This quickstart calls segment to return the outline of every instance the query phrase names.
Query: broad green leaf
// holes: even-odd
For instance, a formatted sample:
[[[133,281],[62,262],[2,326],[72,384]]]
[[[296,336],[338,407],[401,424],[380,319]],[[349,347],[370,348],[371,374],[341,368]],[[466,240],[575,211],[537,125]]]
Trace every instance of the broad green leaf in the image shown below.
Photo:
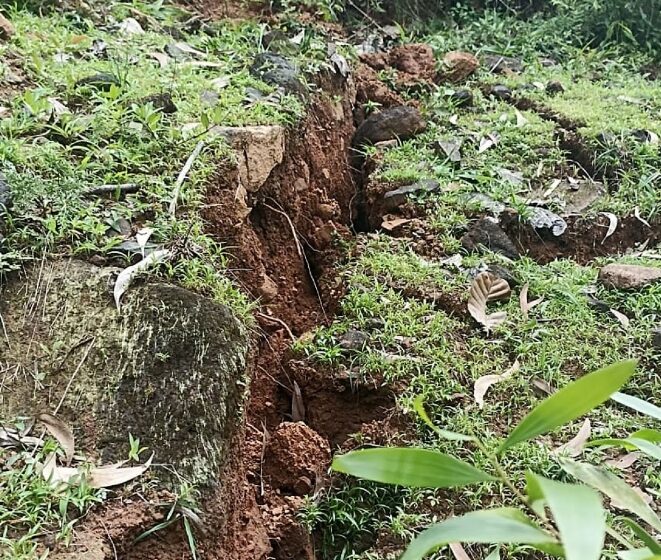
[[[546,520],[546,514],[545,507],[546,501],[541,487],[537,479],[537,475],[530,471],[526,471],[526,491],[528,498],[529,505],[538,516],[545,520]]]
[[[661,408],[653,404],[639,398],[626,394],[617,392],[611,396],[611,399],[627,407],[635,410],[658,420],[661,420]]]
[[[622,560],[661,560],[661,555],[656,555],[651,551],[647,548],[643,548],[639,549],[635,549],[618,552],[618,557]]]
[[[628,381],[633,374],[637,363],[636,359],[616,363],[586,375],[568,385],[543,401],[528,414],[519,424],[500,447],[500,452],[516,444],[552,430],[583,415],[604,402],[616,391]]]
[[[497,548],[491,552],[484,560],[501,560],[500,552],[499,548]]]
[[[591,447],[598,446],[615,446],[622,447],[628,450],[632,450],[637,449],[649,456],[661,462],[661,446],[656,445],[648,440],[634,437],[635,433],[631,436],[625,439],[607,438],[591,441],[587,445]]]
[[[331,465],[334,470],[361,478],[384,483],[416,487],[443,488],[461,486],[484,481],[495,480],[491,476],[466,463],[446,454],[430,450],[411,448],[384,447],[360,450],[337,456]]]
[[[576,462],[569,459],[561,459],[560,464],[565,471],[577,479],[600,491],[611,499],[617,507],[633,513],[646,522],[656,530],[661,532],[661,520],[637,492],[621,479],[603,468],[583,463]]]
[[[646,530],[633,520],[628,518],[624,518],[623,521],[625,524],[629,526],[634,533],[647,547],[653,554],[661,554],[661,544],[656,541]]]
[[[500,508],[500,509],[477,511],[459,517],[455,517],[430,527],[415,538],[400,560],[418,560],[423,558],[428,554],[451,542],[472,543],[490,543],[539,544],[550,544],[558,542],[551,535],[533,525],[529,519],[518,510],[511,508]]]
[[[424,398],[422,395],[418,395],[415,399],[413,405],[416,412],[423,421],[426,424],[441,437],[445,439],[457,441],[472,441],[476,439],[474,437],[454,432],[441,429],[434,424],[428,415],[424,407]]]
[[[558,529],[567,560],[599,560],[605,539],[606,529],[606,514],[599,494],[587,486],[557,482],[538,475],[535,478],[552,514]]]

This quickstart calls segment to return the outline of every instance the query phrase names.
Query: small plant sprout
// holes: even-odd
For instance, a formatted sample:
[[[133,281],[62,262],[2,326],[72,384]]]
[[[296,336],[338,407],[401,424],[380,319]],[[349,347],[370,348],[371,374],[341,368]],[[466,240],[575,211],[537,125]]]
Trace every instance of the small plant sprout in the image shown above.
[[[140,459],[139,455],[148,449],[147,447],[140,447],[140,438],[134,438],[130,432],[129,434],[129,444],[130,448],[129,450],[128,459],[139,463]]]

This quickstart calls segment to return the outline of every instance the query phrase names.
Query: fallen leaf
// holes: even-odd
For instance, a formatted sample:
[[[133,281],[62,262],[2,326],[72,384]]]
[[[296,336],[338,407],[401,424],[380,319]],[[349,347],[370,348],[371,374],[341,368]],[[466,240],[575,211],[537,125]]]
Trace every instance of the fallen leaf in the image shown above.
[[[459,116],[455,114],[456,115],[453,115],[448,119],[450,123],[451,124],[456,126],[458,124],[458,120]]]
[[[568,442],[556,448],[553,452],[555,454],[566,454],[571,457],[575,457],[581,454],[585,445],[591,434],[591,423],[589,419],[586,419],[575,437]]]
[[[170,61],[170,57],[167,54],[159,52],[150,52],[149,55],[150,56],[156,60],[157,60],[161,68],[167,67]]]
[[[77,45],[87,40],[89,36],[83,35],[73,35],[70,39],[70,43],[73,45]]]
[[[562,182],[560,179],[554,179],[551,183],[549,187],[543,194],[543,198],[546,198],[552,194]]]
[[[620,312],[616,310],[611,308],[610,310],[611,314],[613,314],[623,327],[626,329],[630,326],[630,320],[627,316]]]
[[[123,468],[115,466],[110,466],[93,468],[86,470],[84,466],[79,468],[57,466],[55,454],[51,452],[42,468],[42,477],[54,485],[61,483],[78,484],[83,478],[91,488],[106,488],[123,484],[143,474],[151,465],[153,456],[144,464],[134,467],[129,467]]]
[[[517,359],[514,364],[506,371],[502,374],[486,375],[477,379],[474,385],[474,399],[480,409],[484,408],[484,397],[491,386],[504,380],[510,377],[520,369],[520,364]]]
[[[40,413],[36,418],[45,425],[48,432],[55,438],[62,448],[65,453],[65,462],[68,466],[73,458],[75,448],[74,437],[71,429],[61,420],[55,415],[48,413]]]
[[[545,87],[543,83],[536,81],[531,83],[533,84],[532,85],[538,89],[542,91],[546,90],[545,89]]]
[[[528,121],[522,114],[519,110],[515,108],[514,111],[515,111],[516,119],[516,125],[517,127],[521,127],[526,126],[524,125],[528,123]]]
[[[70,109],[56,98],[52,97],[48,97],[47,99],[49,103],[52,112],[55,116],[59,116],[66,113],[70,113]]]
[[[460,149],[462,144],[461,139],[451,139],[447,140],[439,140],[438,145],[443,151],[446,155],[449,160],[453,162],[460,162],[462,158]]]
[[[508,296],[510,292],[509,284],[505,280],[496,277],[487,272],[483,272],[478,275],[473,282],[469,290],[468,309],[472,317],[479,323],[484,326],[487,332],[492,328],[504,322],[507,316],[505,312],[498,312],[487,316],[487,302]]]
[[[143,227],[136,233],[135,237],[142,254],[143,259],[145,256],[145,247],[149,239],[154,232],[153,228]]]
[[[649,138],[648,142],[653,145],[658,145],[660,140],[659,135],[652,131],[647,130],[649,131],[645,131],[648,133]]]
[[[478,154],[480,154],[486,151],[492,147],[496,144],[492,138],[488,137],[481,137],[480,142],[478,150]]]
[[[549,383],[544,380],[537,378],[536,377],[533,381],[533,386],[540,390],[541,391],[549,395],[553,394],[554,390]]]
[[[346,59],[339,53],[336,52],[331,55],[330,60],[333,65],[337,71],[343,78],[347,78],[351,73],[351,68]]]
[[[170,55],[176,58],[182,58],[182,55],[189,55],[197,57],[205,57],[206,54],[192,47],[184,42],[177,42],[175,43],[169,43],[166,47]]]
[[[541,297],[529,302],[528,299],[528,293],[529,285],[527,282],[522,288],[520,294],[520,307],[523,315],[527,320],[529,311],[542,302],[544,298]]]
[[[649,222],[643,218],[642,218],[640,214],[640,210],[638,206],[636,206],[634,210],[634,215],[638,220],[649,228],[651,228],[651,226]]]
[[[303,399],[302,394],[300,387],[296,381],[293,382],[292,403],[292,418],[293,422],[304,421],[306,412]]]
[[[606,234],[601,243],[603,244],[616,230],[618,225],[618,219],[616,215],[612,213],[608,212],[599,213],[605,216],[609,219],[609,226]]]
[[[171,253],[168,249],[155,251],[144,258],[136,264],[126,268],[118,275],[114,288],[114,298],[118,310],[120,310],[120,301],[122,296],[129,287],[134,278],[138,273],[146,270],[150,267],[169,258]]]
[[[632,452],[616,458],[605,461],[610,466],[616,468],[620,470],[624,470],[631,467],[638,459],[640,457],[640,453],[636,452]]]
[[[230,85],[230,78],[227,76],[221,76],[210,81],[210,83],[214,88],[219,89],[223,89]]]
[[[497,170],[497,172],[503,180],[507,181],[513,184],[518,185],[522,184],[524,181],[524,175],[520,172],[513,171],[503,168]]]
[[[119,31],[124,34],[131,35],[136,35],[145,33],[140,24],[136,19],[130,17],[121,22],[119,27]]]
[[[382,222],[381,226],[384,230],[388,231],[392,231],[397,228],[411,221],[410,219],[400,218],[390,215],[385,215]]]
[[[458,543],[449,543],[449,547],[455,559],[456,560],[471,560],[470,556],[466,552],[462,545]]]

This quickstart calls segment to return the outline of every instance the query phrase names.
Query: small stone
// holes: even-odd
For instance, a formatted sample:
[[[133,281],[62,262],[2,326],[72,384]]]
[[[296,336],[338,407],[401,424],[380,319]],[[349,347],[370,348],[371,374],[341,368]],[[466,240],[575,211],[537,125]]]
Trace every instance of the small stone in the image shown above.
[[[507,100],[511,99],[512,95],[512,91],[507,87],[503,85],[498,84],[493,86],[489,90],[489,95],[498,99],[503,100]]]
[[[258,287],[258,291],[259,295],[264,302],[267,303],[272,301],[278,296],[279,290],[277,285],[273,279],[265,273],[262,276],[262,284]]]
[[[489,250],[503,255],[511,259],[518,259],[520,255],[517,248],[497,222],[492,219],[485,217],[476,222],[462,238],[461,243],[465,250],[472,252],[478,251],[483,247]]]
[[[488,272],[497,277],[507,281],[510,286],[513,287],[517,286],[519,283],[513,272],[509,269],[503,266],[496,264],[490,264],[487,269]]]
[[[545,90],[548,94],[553,95],[560,93],[564,93],[565,89],[561,82],[554,80],[547,82]]]
[[[158,93],[147,96],[138,101],[138,105],[144,105],[151,103],[155,109],[157,109],[166,114],[172,114],[176,112],[177,108],[170,93],[166,92],[162,93]]]
[[[374,114],[369,117],[363,122],[354,135],[353,146],[357,147],[395,139],[407,139],[422,131],[426,128],[426,124],[417,108],[402,105],[393,107]]]
[[[409,195],[417,193],[434,191],[440,188],[439,182],[434,180],[422,180],[417,182],[385,193],[384,196],[385,208],[388,210],[392,210],[400,206],[405,203]]]
[[[472,105],[474,99],[473,94],[470,90],[466,89],[460,89],[453,92],[450,96],[450,100],[455,107],[468,107]]]
[[[295,65],[281,55],[268,52],[262,52],[256,57],[250,69],[250,73],[254,76],[271,85],[282,88],[285,92],[303,96],[306,94],[306,89],[299,77],[299,72]]]
[[[352,351],[358,351],[363,349],[366,345],[369,339],[369,335],[362,331],[350,329],[340,337],[340,347],[345,350]]]
[[[661,327],[658,327],[652,330],[652,345],[655,350],[659,352],[661,352]]]
[[[0,39],[7,40],[11,38],[14,34],[15,30],[11,22],[7,19],[0,13]]]
[[[524,66],[521,59],[517,58],[500,55],[484,55],[482,59],[483,66],[491,72],[498,74],[511,74],[523,72]]]
[[[605,266],[599,271],[599,280],[606,286],[618,289],[638,289],[652,284],[661,280],[661,268],[613,263]]]
[[[559,215],[545,208],[533,206],[529,206],[528,209],[529,213],[528,222],[534,229],[549,229],[555,237],[561,236],[567,230],[567,222]]]
[[[472,54],[460,51],[451,51],[446,54],[443,59],[443,64],[445,69],[440,76],[445,80],[455,83],[463,81],[476,71],[480,64],[478,59]]]
[[[121,85],[118,79],[113,74],[107,73],[98,73],[78,80],[75,84],[73,88],[85,87],[105,91],[109,91],[112,86],[120,87]]]

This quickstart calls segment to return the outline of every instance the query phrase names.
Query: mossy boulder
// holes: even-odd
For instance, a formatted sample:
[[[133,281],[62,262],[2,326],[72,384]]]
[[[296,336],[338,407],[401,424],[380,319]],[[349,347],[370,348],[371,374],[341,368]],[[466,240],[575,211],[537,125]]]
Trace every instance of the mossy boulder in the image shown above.
[[[249,342],[248,332],[228,308],[175,285],[139,281],[124,295],[121,312],[115,307],[111,292],[117,269],[97,267],[77,260],[60,260],[33,267],[22,278],[15,278],[0,290],[0,310],[5,330],[0,332],[0,368],[4,368],[0,407],[0,418],[32,414],[41,410],[54,411],[62,399],[59,414],[75,428],[78,446],[104,463],[127,457],[129,432],[155,453],[154,463],[171,467],[157,471],[160,479],[171,478],[173,471],[198,484],[214,484],[228,455],[230,439],[240,421],[246,384],[246,360]]]

